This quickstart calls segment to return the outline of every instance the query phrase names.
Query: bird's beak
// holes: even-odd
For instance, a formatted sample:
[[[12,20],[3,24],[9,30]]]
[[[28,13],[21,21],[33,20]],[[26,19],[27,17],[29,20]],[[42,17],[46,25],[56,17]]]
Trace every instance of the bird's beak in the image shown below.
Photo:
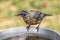
[[[19,16],[17,13],[15,16]]]
[[[15,16],[20,16],[20,14],[16,14]]]

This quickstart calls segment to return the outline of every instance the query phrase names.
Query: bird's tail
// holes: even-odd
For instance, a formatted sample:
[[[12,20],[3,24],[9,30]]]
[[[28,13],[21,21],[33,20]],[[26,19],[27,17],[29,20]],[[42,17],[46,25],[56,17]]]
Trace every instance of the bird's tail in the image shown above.
[[[45,16],[52,16],[52,14],[45,14]]]

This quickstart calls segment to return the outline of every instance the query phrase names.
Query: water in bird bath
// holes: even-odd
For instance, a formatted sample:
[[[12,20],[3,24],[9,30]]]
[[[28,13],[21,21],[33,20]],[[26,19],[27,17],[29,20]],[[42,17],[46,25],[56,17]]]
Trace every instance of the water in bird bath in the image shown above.
[[[52,40],[50,39],[37,36],[27,36],[26,38],[17,36],[16,37],[12,37],[5,39],[2,40]]]

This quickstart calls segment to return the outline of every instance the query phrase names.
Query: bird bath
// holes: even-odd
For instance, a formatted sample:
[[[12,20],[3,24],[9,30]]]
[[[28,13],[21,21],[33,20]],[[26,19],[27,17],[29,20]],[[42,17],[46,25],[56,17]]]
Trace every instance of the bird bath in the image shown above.
[[[57,33],[53,31],[47,29],[41,28],[40,27],[38,33],[35,28],[30,28],[28,33],[27,29],[24,27],[20,27],[22,28],[12,28],[4,30],[1,30],[0,33],[0,40],[8,40],[6,39],[11,38],[16,37],[14,38],[18,37],[19,38],[20,36],[20,40],[25,40],[28,35],[31,36],[37,36],[50,39],[53,40],[60,40],[60,35]],[[16,40],[17,40],[17,39],[16,38]]]

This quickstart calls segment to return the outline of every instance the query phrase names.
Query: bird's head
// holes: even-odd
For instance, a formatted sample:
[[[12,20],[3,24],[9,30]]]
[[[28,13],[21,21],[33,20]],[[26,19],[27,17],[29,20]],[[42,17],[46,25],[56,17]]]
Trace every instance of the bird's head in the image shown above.
[[[28,12],[26,10],[22,10],[17,14],[15,15],[18,16],[22,16],[22,17],[26,16]]]

